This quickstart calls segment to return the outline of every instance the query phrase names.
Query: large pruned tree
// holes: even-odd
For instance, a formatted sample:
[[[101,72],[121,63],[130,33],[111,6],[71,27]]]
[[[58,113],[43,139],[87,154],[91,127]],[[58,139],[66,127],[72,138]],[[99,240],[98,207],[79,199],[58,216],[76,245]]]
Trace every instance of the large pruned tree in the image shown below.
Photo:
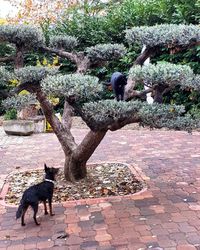
[[[167,47],[171,50],[176,50],[185,49],[191,46],[198,44],[200,40],[200,30],[198,26],[174,25],[164,25],[166,26],[144,27],[137,27],[127,31],[127,38],[129,42],[139,42],[146,45],[146,49],[136,60],[129,74],[129,82],[126,90],[127,102],[118,102],[115,100],[101,100],[101,95],[103,88],[97,77],[88,75],[89,69],[98,65],[103,65],[109,61],[114,59],[116,60],[125,54],[126,50],[123,45],[113,44],[102,44],[89,48],[84,51],[75,52],[75,46],[77,42],[76,38],[67,36],[55,36],[51,38],[49,47],[46,47],[41,36],[41,31],[35,32],[36,36],[36,41],[37,49],[58,55],[75,63],[76,67],[76,72],[69,74],[61,74],[58,68],[38,67],[32,66],[15,69],[14,74],[19,82],[17,93],[24,89],[34,94],[42,107],[45,116],[47,120],[51,125],[61,145],[65,155],[65,162],[64,171],[66,179],[72,181],[81,179],[85,177],[87,173],[86,163],[106,134],[108,130],[115,131],[130,123],[138,123],[156,128],[167,127],[171,129],[192,129],[196,124],[196,120],[188,116],[184,116],[184,107],[180,106],[159,104],[165,91],[168,91],[178,84],[184,88],[199,88],[199,76],[193,74],[192,70],[187,66],[179,65],[175,65],[168,63],[159,63],[155,65],[142,66],[146,58],[153,55],[158,52],[162,53],[162,47]],[[76,143],[71,131],[72,109],[78,113],[88,126],[89,130],[85,137],[79,145]],[[65,100],[62,122],[55,116],[53,106],[48,99],[49,94],[56,96],[63,96]],[[4,33],[0,30],[0,37],[4,41],[15,43],[14,36],[16,32],[10,32],[10,26],[4,26]],[[22,47],[26,48],[33,36],[29,26],[24,26],[20,29],[26,34],[31,34],[28,36],[24,34]],[[140,100],[149,92],[153,93],[155,101],[152,105]],[[135,89],[139,83],[148,86],[148,89],[139,91]],[[2,77],[10,74],[3,67],[0,70]],[[15,27],[19,33],[20,26]],[[11,29],[15,29],[13,25]]]

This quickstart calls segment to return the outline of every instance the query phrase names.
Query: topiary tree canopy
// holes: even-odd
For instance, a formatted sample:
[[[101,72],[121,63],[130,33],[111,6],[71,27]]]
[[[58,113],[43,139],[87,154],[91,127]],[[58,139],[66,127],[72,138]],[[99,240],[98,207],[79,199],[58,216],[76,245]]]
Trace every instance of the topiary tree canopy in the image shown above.
[[[1,61],[3,62],[10,61],[14,60],[15,66],[15,68],[19,68],[24,66],[24,56],[25,52],[30,50],[32,49],[36,49],[44,45],[45,40],[42,32],[40,28],[34,27],[30,25],[11,25],[7,24],[9,25],[1,25],[0,28],[0,42],[7,42],[15,46],[16,53],[15,54],[5,58],[0,58],[0,63]]]
[[[138,64],[142,66],[147,58],[155,56],[163,53],[163,48],[168,49],[169,53],[173,54],[191,48],[191,47],[200,45],[200,27],[197,25],[187,25],[179,24],[181,25],[171,24],[163,24],[161,25],[157,25],[148,27],[148,26],[135,27],[126,31],[126,38],[130,45],[134,43],[137,43],[141,45],[145,45],[145,48],[141,54],[137,58],[134,63],[134,66]],[[126,99],[130,99],[137,94],[134,90],[135,86],[135,81],[130,75],[128,83],[126,86]],[[156,96],[160,97],[157,99],[162,99],[163,94],[172,88],[167,89],[163,86],[158,89],[154,83],[154,89],[157,88],[156,92]],[[163,69],[166,67],[164,65]],[[168,63],[168,67],[170,67]],[[182,84],[182,82],[179,83]],[[153,91],[153,89],[150,90]]]
[[[4,69],[0,70],[1,81],[4,82],[9,79],[9,74],[14,75],[19,83],[16,89],[18,93],[22,90],[27,90],[34,95],[39,102],[42,109],[47,120],[51,125],[60,143],[65,154],[65,163],[64,170],[66,179],[72,181],[84,178],[87,174],[86,163],[106,134],[108,130],[116,131],[127,124],[134,123],[139,123],[144,126],[148,126],[155,128],[167,127],[171,129],[182,129],[189,130],[196,126],[197,121],[191,117],[184,115],[185,111],[184,106],[166,105],[161,104],[162,100],[163,94],[178,85],[184,88],[200,89],[200,77],[194,74],[192,70],[188,66],[178,65],[162,62],[143,66],[144,61],[148,56],[152,56],[156,53],[161,53],[163,47],[167,47],[171,51],[178,51],[199,44],[200,40],[200,31],[199,27],[182,25],[159,25],[161,26],[143,27],[136,27],[126,31],[126,36],[129,43],[139,43],[146,46],[145,51],[137,58],[129,72],[129,80],[126,90],[126,101],[117,102],[116,100],[102,100],[101,95],[103,91],[102,85],[97,77],[92,76],[88,74],[90,68],[107,63],[111,60],[116,60],[123,56],[126,52],[124,45],[114,44],[101,44],[88,48],[84,51],[75,51],[77,39],[72,37],[59,35],[50,39],[49,47],[45,46],[40,30],[37,36],[34,28],[27,27],[25,40],[21,39],[17,39],[18,45],[29,49],[28,43],[29,33],[32,38],[34,36],[37,42],[32,42],[32,48],[36,45],[36,49],[54,54],[72,61],[76,64],[76,72],[71,74],[61,74],[58,68],[39,67],[35,66],[21,68],[9,73]],[[80,144],[76,143],[71,132],[71,123],[73,111],[79,114],[86,123],[89,129],[87,134]],[[65,100],[64,105],[64,109],[61,122],[55,115],[53,106],[48,99],[49,94],[56,96],[62,96]],[[10,28],[6,27],[6,33],[0,33],[9,42],[15,43],[15,40],[13,31],[14,27]],[[152,105],[148,104],[144,101],[144,96],[151,91],[155,101]],[[138,85],[148,86],[148,90],[136,90]],[[20,35],[24,29],[17,26],[16,29]]]

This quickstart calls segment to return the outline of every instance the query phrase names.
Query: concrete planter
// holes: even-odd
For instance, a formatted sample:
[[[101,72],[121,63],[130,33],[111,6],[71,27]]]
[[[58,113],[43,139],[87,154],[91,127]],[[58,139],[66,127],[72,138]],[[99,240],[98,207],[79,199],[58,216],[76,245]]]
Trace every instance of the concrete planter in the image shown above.
[[[33,121],[21,120],[8,120],[3,122],[3,127],[6,134],[11,135],[17,135],[24,136],[31,135],[34,131],[35,126]]]
[[[34,116],[36,117],[32,117],[28,118],[28,121],[33,121],[34,123],[34,133],[41,133],[45,132],[45,117],[43,116]]]

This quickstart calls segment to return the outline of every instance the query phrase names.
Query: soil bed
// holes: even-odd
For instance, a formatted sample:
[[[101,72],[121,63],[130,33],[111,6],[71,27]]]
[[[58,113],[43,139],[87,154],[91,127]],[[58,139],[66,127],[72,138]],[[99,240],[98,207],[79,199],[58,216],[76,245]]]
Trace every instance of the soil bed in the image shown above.
[[[136,178],[127,166],[128,165],[117,163],[102,163],[104,164],[90,165],[87,167],[88,171],[88,175],[85,179],[80,181],[73,184],[65,181],[64,176],[63,169],[60,169],[58,174],[56,178],[56,183],[54,193],[54,202],[62,202],[66,201],[83,199],[92,198],[98,198],[112,196],[122,196],[135,193],[140,191],[143,187],[143,183],[136,179]],[[17,172],[12,174],[7,178],[6,182],[9,183],[9,189],[7,194],[5,200],[7,204],[18,205],[24,191],[26,189],[32,185],[36,184],[42,181],[44,177],[44,172],[42,169],[29,171]]]

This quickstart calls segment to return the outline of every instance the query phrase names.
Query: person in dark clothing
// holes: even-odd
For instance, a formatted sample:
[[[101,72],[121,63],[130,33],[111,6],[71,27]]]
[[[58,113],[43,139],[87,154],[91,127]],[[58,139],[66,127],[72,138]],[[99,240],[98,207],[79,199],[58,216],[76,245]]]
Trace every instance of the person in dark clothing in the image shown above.
[[[115,94],[116,100],[118,101],[122,101],[124,100],[124,96],[125,86],[127,83],[127,81],[126,76],[119,72],[114,72],[111,77],[111,85],[113,90]]]

